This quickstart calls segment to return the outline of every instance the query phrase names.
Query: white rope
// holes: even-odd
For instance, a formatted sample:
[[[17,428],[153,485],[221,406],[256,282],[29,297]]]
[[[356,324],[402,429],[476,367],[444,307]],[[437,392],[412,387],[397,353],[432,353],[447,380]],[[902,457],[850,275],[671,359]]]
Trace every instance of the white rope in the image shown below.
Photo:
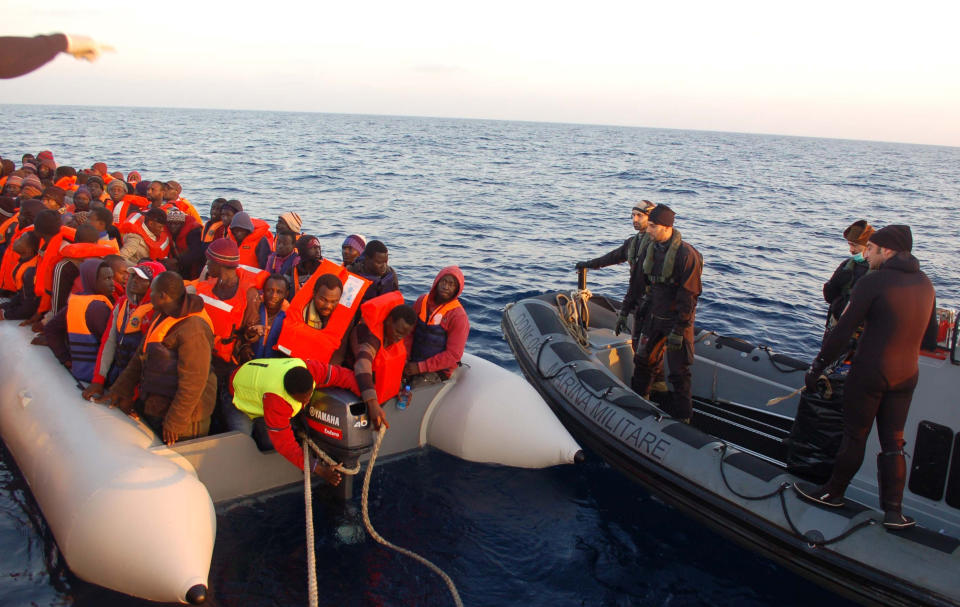
[[[353,475],[359,471],[359,462],[354,469],[345,469],[325,453],[313,442],[304,435],[304,481],[306,520],[308,580],[308,594],[310,607],[318,607],[318,592],[316,574],[312,503],[312,489],[310,481],[309,449],[314,451],[326,462],[342,473]],[[445,572],[432,562],[412,551],[395,545],[384,538],[375,530],[369,517],[368,504],[368,497],[371,476],[386,428],[383,424],[376,436],[374,447],[364,477],[361,500],[363,521],[368,533],[379,543],[424,564],[444,580],[457,607],[464,606],[453,581]]]
[[[373,451],[364,478],[361,501],[363,521],[368,532],[376,541],[383,545],[420,562],[432,570],[443,579],[447,586],[457,607],[463,607],[462,601],[452,580],[444,571],[427,559],[411,551],[393,544],[378,534],[373,527],[369,517],[368,506],[368,497],[371,475],[385,431],[386,427],[382,424],[377,435]]]
[[[318,607],[318,591],[315,556],[312,499],[312,486],[310,481],[311,471],[309,453],[307,446],[309,439],[305,438],[303,450],[304,460],[303,464],[304,478],[304,487],[306,522],[308,580],[308,600],[309,607]]]
[[[804,386],[784,396],[768,400],[765,406],[772,406],[784,401],[806,391],[806,387]],[[825,386],[823,392],[823,397],[829,401],[833,395],[833,389],[828,377],[824,374],[821,374],[817,381],[821,379],[825,380]]]
[[[561,318],[564,324],[573,337],[584,347],[589,347],[589,336],[586,328],[589,324],[589,310],[588,303],[593,294],[587,289],[576,291],[571,291],[569,296],[562,293],[556,294],[556,299]],[[583,323],[579,322],[582,317]]]

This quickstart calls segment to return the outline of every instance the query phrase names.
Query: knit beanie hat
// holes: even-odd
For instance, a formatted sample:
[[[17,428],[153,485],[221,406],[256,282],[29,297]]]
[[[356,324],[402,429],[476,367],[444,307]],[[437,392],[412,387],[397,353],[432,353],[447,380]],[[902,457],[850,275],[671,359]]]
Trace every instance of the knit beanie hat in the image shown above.
[[[304,235],[298,239],[295,246],[300,256],[305,257],[307,250],[313,246],[321,247],[320,242],[317,237],[310,235]]]
[[[65,190],[55,186],[49,186],[43,190],[42,197],[45,198],[49,198],[55,200],[60,207],[64,206]]]
[[[843,237],[852,244],[865,246],[874,232],[873,227],[865,220],[858,220],[845,229],[843,233]]]
[[[166,214],[166,218],[167,224],[181,224],[185,223],[186,219],[186,214],[174,207],[169,209]]]
[[[642,200],[641,202],[633,205],[631,211],[637,211],[644,214],[649,214],[656,205],[648,200]]]
[[[45,150],[36,155],[37,160],[47,160],[54,161],[54,157],[52,152],[48,150]]]
[[[42,192],[43,186],[39,178],[35,175],[32,174],[23,179],[23,188],[29,187],[33,187]]]
[[[101,188],[105,187],[104,186],[104,180],[98,175],[90,175],[88,179],[87,180],[87,184],[93,183],[94,182],[98,182]]]
[[[98,162],[93,164],[91,168],[99,174],[102,175],[107,175],[107,167],[106,163]]]
[[[666,227],[673,227],[675,215],[674,211],[668,206],[664,204],[657,204],[649,214],[649,222]]]
[[[900,252],[910,252],[912,249],[912,233],[910,227],[906,225],[890,225],[876,231],[869,237],[869,241],[880,247],[894,250]]]
[[[132,183],[139,183],[143,179],[138,171],[130,171],[127,176],[127,182]]]
[[[14,185],[22,187],[24,179],[20,176],[16,175],[11,175],[7,177],[6,185]]]
[[[357,234],[350,234],[343,242],[342,247],[350,247],[362,255],[366,246],[365,238],[361,235]]]
[[[220,238],[212,242],[206,250],[206,258],[228,268],[236,268],[239,264],[239,249],[236,243],[232,240],[228,238]]]
[[[106,186],[106,190],[109,191],[112,189],[116,189],[121,188],[125,193],[127,190],[127,184],[123,181],[119,179],[114,179]]]
[[[278,217],[296,234],[301,233],[302,223],[301,217],[295,212],[285,212]]]

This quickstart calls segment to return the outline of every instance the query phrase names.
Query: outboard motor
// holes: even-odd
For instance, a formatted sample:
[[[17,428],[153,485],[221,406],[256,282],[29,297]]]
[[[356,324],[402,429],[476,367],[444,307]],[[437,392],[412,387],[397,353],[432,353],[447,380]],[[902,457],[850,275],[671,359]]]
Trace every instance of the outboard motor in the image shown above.
[[[356,395],[349,391],[337,388],[316,389],[306,411],[309,436],[324,452],[347,468],[355,467],[360,457],[371,449],[373,442],[373,435],[368,417],[366,404]],[[349,499],[352,495],[353,476],[344,475],[339,494],[344,499]]]

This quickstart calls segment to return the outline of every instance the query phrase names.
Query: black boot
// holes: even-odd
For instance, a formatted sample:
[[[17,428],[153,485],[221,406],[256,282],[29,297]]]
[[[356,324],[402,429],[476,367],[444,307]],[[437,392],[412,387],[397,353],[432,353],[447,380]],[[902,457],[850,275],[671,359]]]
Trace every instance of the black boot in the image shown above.
[[[880,453],[877,457],[877,464],[880,505],[885,513],[883,524],[889,529],[900,529],[915,526],[915,520],[902,514],[902,499],[906,478],[906,465],[904,455],[902,451]]]
[[[844,506],[843,492],[834,492],[825,485],[816,485],[812,483],[803,481],[798,481],[793,484],[794,490],[802,499],[822,505],[828,506],[834,508],[839,508]]]

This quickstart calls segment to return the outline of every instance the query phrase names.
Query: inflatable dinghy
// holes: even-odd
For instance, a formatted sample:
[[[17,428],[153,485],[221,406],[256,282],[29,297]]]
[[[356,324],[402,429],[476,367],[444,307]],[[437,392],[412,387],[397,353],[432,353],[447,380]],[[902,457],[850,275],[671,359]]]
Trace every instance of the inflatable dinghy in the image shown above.
[[[181,442],[167,448],[147,426],[114,409],[82,400],[76,382],[47,348],[30,346],[31,332],[10,322],[0,323],[0,340],[6,349],[0,371],[0,434],[29,485],[69,567],[81,579],[134,596],[160,602],[200,603],[205,599],[216,528],[214,505],[303,482],[302,472],[275,452],[260,452],[251,437],[235,431]],[[522,378],[478,357],[464,354],[462,365],[448,381],[414,383],[409,405],[400,410],[392,400],[384,406],[391,427],[386,434],[379,455],[386,459],[429,444],[466,460],[534,469],[573,462],[582,456],[578,446],[534,389]],[[331,429],[322,447],[332,453],[350,452],[359,462],[368,459],[370,440],[365,407],[357,396],[339,389],[316,394],[311,407]]]
[[[629,335],[614,335],[619,303],[594,295],[581,313],[571,313],[566,301],[579,299],[580,292],[531,297],[506,307],[502,322],[503,332],[525,376],[540,392],[575,437],[614,466],[692,516],[751,548],[838,592],[863,603],[889,605],[960,605],[960,434],[960,409],[955,401],[960,390],[960,369],[956,361],[956,321],[950,319],[944,347],[920,357],[921,375],[905,430],[908,454],[912,448],[911,472],[903,503],[905,513],[918,519],[918,527],[887,532],[878,505],[875,461],[869,456],[848,490],[844,508],[827,509],[799,500],[790,486],[799,479],[787,464],[799,399],[796,395],[767,408],[768,400],[789,395],[802,384],[807,363],[737,339],[698,330],[693,376],[694,414],[690,425],[670,418],[653,403],[630,390],[633,351]],[[867,445],[878,447],[875,428]]]

